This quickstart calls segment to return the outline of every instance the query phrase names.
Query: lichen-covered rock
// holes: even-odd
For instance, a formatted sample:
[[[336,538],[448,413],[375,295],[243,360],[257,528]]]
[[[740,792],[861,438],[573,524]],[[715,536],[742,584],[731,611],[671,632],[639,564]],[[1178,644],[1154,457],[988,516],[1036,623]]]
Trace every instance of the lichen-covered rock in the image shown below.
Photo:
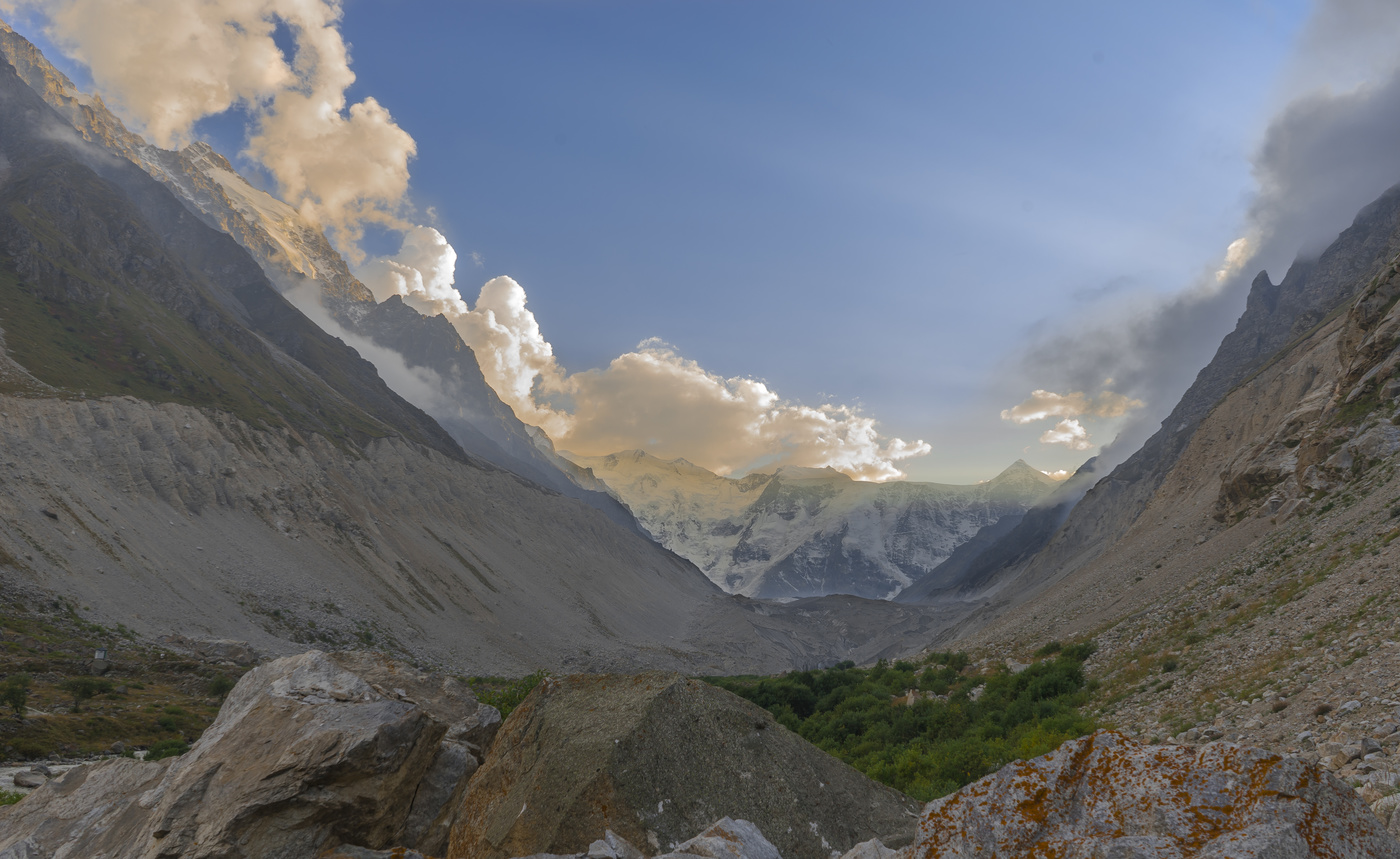
[[[237,683],[213,724],[187,754],[158,764],[116,759],[71,771],[13,807],[0,810],[0,856],[45,859],[50,857],[101,856],[110,859],[157,859],[163,857],[238,859],[301,859],[344,843],[375,849],[404,845],[431,854],[445,848],[453,808],[477,762],[468,746],[447,739],[455,726],[470,724],[481,706],[461,682],[422,674],[374,655],[311,652],[255,667]]]
[[[1227,743],[1214,743],[1201,747],[1145,746],[1109,730],[1066,743],[1053,753],[1030,761],[1019,761],[925,808],[912,854],[919,859],[1006,859],[1029,856],[1052,856],[1058,859],[1175,859],[1185,857],[1296,859],[1365,859],[1400,856],[1400,845],[1350,788],[1317,767],[1301,761]]]
[[[723,690],[673,674],[653,673],[638,675],[579,675],[543,683],[517,708],[503,726],[485,763],[471,780],[453,830],[448,856],[457,859],[499,859],[536,854],[581,854],[607,829],[652,854],[673,850],[721,817],[747,820],[761,829],[786,859],[827,859],[875,836],[890,844],[908,844],[913,834],[917,802],[876,783],[777,724],[769,713]]]

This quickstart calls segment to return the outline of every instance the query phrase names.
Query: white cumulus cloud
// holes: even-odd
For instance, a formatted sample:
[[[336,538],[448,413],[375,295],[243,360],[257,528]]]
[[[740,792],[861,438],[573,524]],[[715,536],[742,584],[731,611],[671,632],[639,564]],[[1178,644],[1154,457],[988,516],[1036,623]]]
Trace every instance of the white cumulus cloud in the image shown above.
[[[1141,401],[1110,391],[1104,391],[1091,398],[1083,392],[1060,394],[1036,388],[1026,400],[1000,413],[1001,419],[1020,425],[1028,424],[1051,417],[1076,418],[1084,415],[1100,418],[1115,418],[1124,416],[1130,411],[1144,406]]]
[[[1039,441],[1043,444],[1060,444],[1076,451],[1086,451],[1092,449],[1093,445],[1087,431],[1076,419],[1065,419],[1058,422],[1053,429],[1047,430],[1040,436]]]
[[[645,449],[661,458],[684,458],[722,474],[778,465],[830,466],[859,479],[882,481],[905,476],[895,463],[931,452],[928,443],[881,436],[874,419],[850,407],[828,404],[816,407],[787,402],[762,381],[741,377],[725,378],[709,372],[661,340],[648,339],[602,368],[571,374],[560,366],[528,305],[525,290],[509,276],[487,281],[471,311],[445,314],[476,354],[486,380],[523,421],[542,427],[559,446],[584,455],[606,454],[626,449]]]

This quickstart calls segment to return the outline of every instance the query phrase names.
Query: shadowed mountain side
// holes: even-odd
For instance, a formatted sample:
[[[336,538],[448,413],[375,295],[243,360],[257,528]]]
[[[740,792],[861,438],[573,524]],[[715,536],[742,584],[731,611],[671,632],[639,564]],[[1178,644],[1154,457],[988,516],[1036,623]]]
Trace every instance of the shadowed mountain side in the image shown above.
[[[895,602],[916,604],[930,602],[967,578],[971,566],[989,550],[1010,534],[1027,517],[1026,513],[1014,513],[1004,516],[995,523],[983,527],[969,540],[956,548],[949,558],[896,596]]]
[[[4,320],[11,349],[46,383],[99,394],[129,391],[148,398],[225,408],[252,420],[283,422],[296,429],[359,442],[398,433],[452,457],[464,458],[462,450],[431,418],[390,391],[370,364],[305,318],[273,289],[255,263],[229,237],[205,226],[144,172],[78,139],[7,65],[0,62],[0,150],[7,162],[0,191],[0,278],[5,279]]]
[[[436,390],[431,402],[419,402],[465,451],[602,510],[615,522],[643,534],[627,509],[593,484],[573,482],[550,454],[536,447],[527,428],[487,385],[471,350],[445,318],[425,316],[395,296],[378,304],[321,232],[293,208],[248,184],[224,157],[200,141],[177,152],[159,149],[128,130],[98,97],[84,95],[29,42],[0,22],[0,52],[13,63],[21,77],[86,140],[127,160],[158,180],[204,223],[233,237],[277,288],[307,301],[299,290],[310,286],[309,300],[319,302],[340,327],[395,353],[408,369],[431,372]]]
[[[1395,186],[1361,211],[1352,224],[1316,260],[1295,262],[1279,285],[1274,285],[1262,271],[1253,283],[1245,310],[1237,324],[1158,431],[1141,448],[1090,489],[1057,530],[1031,533],[1026,521],[1002,542],[1012,541],[1000,556],[987,552],[974,565],[973,581],[992,591],[1006,589],[1007,599],[1019,601],[1035,590],[1092,560],[1128,531],[1182,454],[1200,423],[1219,400],[1256,371],[1289,342],[1308,331],[1378,274],[1400,250],[1400,186]],[[1031,539],[1043,540],[1038,548]]]

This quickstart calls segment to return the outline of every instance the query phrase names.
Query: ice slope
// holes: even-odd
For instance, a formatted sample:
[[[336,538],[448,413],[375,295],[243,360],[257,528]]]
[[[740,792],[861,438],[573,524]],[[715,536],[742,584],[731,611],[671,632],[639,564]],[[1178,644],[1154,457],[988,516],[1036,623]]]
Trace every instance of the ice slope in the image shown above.
[[[658,542],[697,565],[724,590],[753,597],[794,598],[838,593],[888,599],[948,558],[958,546],[1005,515],[1023,513],[1056,485],[1052,479],[1019,460],[991,481],[969,486],[906,482],[878,484],[854,480],[834,470],[788,467],[735,479],[720,476],[684,460],[664,461],[637,450],[590,458],[560,453],[604,482]]]

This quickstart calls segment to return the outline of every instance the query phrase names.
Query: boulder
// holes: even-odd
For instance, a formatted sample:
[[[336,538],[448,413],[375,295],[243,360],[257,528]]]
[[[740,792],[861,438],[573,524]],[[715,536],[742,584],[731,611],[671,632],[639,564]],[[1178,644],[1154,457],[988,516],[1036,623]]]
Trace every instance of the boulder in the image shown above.
[[[506,720],[483,766],[471,780],[453,830],[448,856],[457,859],[500,859],[537,854],[581,854],[607,829],[652,854],[672,850],[722,816],[749,821],[769,836],[786,859],[828,859],[874,837],[897,846],[911,841],[918,805],[911,799],[871,780],[782,727],[766,711],[723,690],[673,674],[653,673],[638,675],[583,675],[545,681]]]
[[[995,859],[1047,854],[1066,859],[1113,856],[1125,859],[1161,859],[1192,856],[1226,859],[1267,856],[1276,859],[1400,857],[1400,843],[1386,832],[1385,824],[1360,801],[1353,790],[1313,764],[1229,743],[1213,743],[1202,747],[1142,745],[1110,730],[1067,742],[1051,754],[1029,761],[1017,761],[950,796],[930,803],[924,810],[912,854],[917,859]]]
[[[40,787],[48,781],[48,777],[43,774],[31,771],[29,772],[17,772],[12,777],[13,783],[15,787],[27,789],[34,789]]]
[[[715,823],[699,835],[683,843],[670,852],[657,857],[655,859],[693,859],[698,856],[707,859],[781,859],[777,848],[767,840],[757,826],[746,820],[733,820],[727,817]]]
[[[312,652],[267,663],[246,673],[231,692],[215,721],[186,755],[154,763],[117,758],[73,770],[36,791],[22,803],[0,810],[0,858],[9,850],[28,859],[81,855],[125,859],[244,857],[301,859],[346,843],[374,850],[398,846],[441,855],[467,777],[477,768],[476,749],[451,738],[492,719],[459,680],[430,676],[374,655]]]

